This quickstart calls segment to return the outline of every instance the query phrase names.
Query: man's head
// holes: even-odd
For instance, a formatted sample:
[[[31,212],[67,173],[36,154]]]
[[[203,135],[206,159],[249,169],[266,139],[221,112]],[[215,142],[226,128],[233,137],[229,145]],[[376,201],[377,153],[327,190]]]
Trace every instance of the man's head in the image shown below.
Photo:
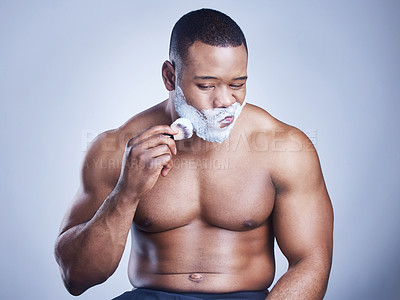
[[[212,142],[223,142],[229,135],[237,118],[241,111],[246,93],[247,69],[247,45],[243,33],[237,24],[229,17],[222,13],[208,9],[191,12],[182,17],[175,25],[171,35],[170,52],[170,61],[166,61],[163,65],[162,73],[165,86],[170,92],[170,98],[174,105],[175,111],[178,116],[188,118],[192,123],[197,136]]]
[[[190,12],[180,18],[173,28],[170,40],[169,57],[172,63],[180,75],[181,73],[181,69],[187,60],[189,46],[190,47],[197,41],[201,42],[207,45],[221,47],[237,47],[243,44],[247,53],[247,45],[245,37],[242,31],[235,21],[228,16],[218,11],[210,9],[202,9]]]

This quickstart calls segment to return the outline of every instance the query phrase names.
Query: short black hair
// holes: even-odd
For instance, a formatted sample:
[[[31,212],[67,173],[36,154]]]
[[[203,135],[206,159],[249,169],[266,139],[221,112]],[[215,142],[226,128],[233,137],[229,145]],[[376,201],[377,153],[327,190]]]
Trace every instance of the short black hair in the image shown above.
[[[248,51],[245,37],[241,29],[235,21],[224,13],[215,10],[202,8],[202,9],[190,12],[181,17],[176,23],[172,31],[170,41],[169,56],[170,60],[174,66],[181,62],[185,62],[189,48],[194,42],[199,41],[209,45],[220,47],[237,47],[244,44],[246,51]]]

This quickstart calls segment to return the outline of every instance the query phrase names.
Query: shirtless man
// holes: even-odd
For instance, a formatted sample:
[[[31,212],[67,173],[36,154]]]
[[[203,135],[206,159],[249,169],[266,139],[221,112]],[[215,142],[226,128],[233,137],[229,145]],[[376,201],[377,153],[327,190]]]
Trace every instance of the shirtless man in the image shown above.
[[[62,224],[55,251],[65,285],[71,294],[79,295],[89,288],[105,281],[117,268],[125,247],[129,230],[132,230],[132,243],[128,271],[129,278],[135,290],[123,294],[117,299],[266,299],[322,299],[326,290],[330,271],[332,252],[333,213],[316,152],[308,138],[297,129],[278,121],[261,108],[245,103],[247,72],[247,48],[244,35],[235,22],[220,12],[204,9],[184,15],[175,26],[171,37],[170,60],[162,65],[162,77],[169,94],[168,99],[132,118],[119,128],[102,133],[92,144],[83,163],[81,186]],[[195,133],[190,139],[176,141],[167,136],[178,134],[169,125],[179,117],[187,117],[193,122]],[[289,263],[289,268],[267,295],[275,274],[274,237]]]

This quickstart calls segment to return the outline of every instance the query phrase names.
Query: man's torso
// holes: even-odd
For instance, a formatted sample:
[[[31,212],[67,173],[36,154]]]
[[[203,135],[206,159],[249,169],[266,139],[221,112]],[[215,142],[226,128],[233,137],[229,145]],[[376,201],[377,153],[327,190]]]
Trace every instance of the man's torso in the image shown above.
[[[268,288],[273,280],[275,270],[273,248],[272,214],[276,191],[272,178],[276,169],[274,158],[275,131],[281,129],[274,127],[277,121],[270,117],[264,120],[267,114],[254,106],[247,105],[237,122],[228,141],[221,144],[210,143],[192,144],[191,140],[177,141],[178,153],[174,158],[174,167],[166,177],[160,177],[153,189],[140,200],[132,225],[132,245],[129,266],[129,278],[134,287],[143,287],[182,292],[190,291],[223,293],[244,290],[260,290]],[[143,114],[140,122],[130,121],[118,135],[141,123],[142,129],[165,122],[154,110]],[[114,178],[118,178],[117,169]],[[123,155],[117,151],[115,155]]]

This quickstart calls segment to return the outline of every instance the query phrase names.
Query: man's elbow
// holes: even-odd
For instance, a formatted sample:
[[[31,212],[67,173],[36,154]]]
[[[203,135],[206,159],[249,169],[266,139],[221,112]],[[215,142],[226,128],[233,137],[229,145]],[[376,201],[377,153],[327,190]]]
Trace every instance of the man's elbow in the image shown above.
[[[67,290],[71,295],[78,296],[85,292],[88,289],[96,285],[105,282],[109,276],[99,276],[97,275],[95,279],[87,280],[91,277],[86,274],[82,274],[82,272],[71,270],[65,271],[67,270],[61,270],[63,282]]]
[[[56,260],[59,265],[62,279],[65,287],[70,294],[75,296],[79,296],[91,287],[104,282],[109,276],[109,274],[104,274],[101,272],[96,272],[96,275],[90,274],[89,268],[84,268],[75,264],[64,254],[64,255],[59,243],[56,243],[55,250],[55,256]]]
[[[320,252],[316,251],[298,260],[294,263],[289,263],[289,272],[295,272],[297,271],[302,274],[302,280],[307,286],[313,290],[313,294],[318,296],[314,297],[310,297],[307,299],[323,299],[327,289],[331,270],[332,258],[330,254],[326,252]]]
[[[74,296],[78,296],[84,293],[87,289],[82,286],[80,286],[78,282],[74,282],[74,281],[68,278],[63,278],[64,285],[69,293]]]
[[[328,278],[330,273],[332,264],[332,249],[330,248],[328,249],[324,249],[326,250],[316,252],[315,256],[313,259],[313,260],[318,268],[322,271],[320,272],[325,272]]]
[[[332,262],[332,253],[328,251],[319,251],[314,254],[310,255],[310,259],[309,260],[315,270],[316,271],[322,275],[324,275],[328,279],[330,273]]]
[[[99,283],[95,283],[87,282],[80,277],[76,276],[76,277],[70,275],[68,276],[63,276],[63,281],[66,288],[69,293],[74,296],[78,296],[84,293],[86,290],[95,285]],[[105,280],[101,281],[104,282]]]
[[[325,294],[328,287],[329,280],[332,262],[332,256],[328,254],[318,254],[320,255],[316,255],[310,260],[310,264],[313,275],[310,276],[313,277],[313,280],[318,287],[318,283],[319,283],[319,287],[321,298],[322,299]]]
[[[297,260],[291,264],[289,261],[289,268],[295,268],[298,266],[304,270],[308,270],[310,274],[313,274],[317,276],[321,279],[325,279],[327,284],[330,274],[332,262],[332,252],[328,250],[324,251],[315,251]]]

